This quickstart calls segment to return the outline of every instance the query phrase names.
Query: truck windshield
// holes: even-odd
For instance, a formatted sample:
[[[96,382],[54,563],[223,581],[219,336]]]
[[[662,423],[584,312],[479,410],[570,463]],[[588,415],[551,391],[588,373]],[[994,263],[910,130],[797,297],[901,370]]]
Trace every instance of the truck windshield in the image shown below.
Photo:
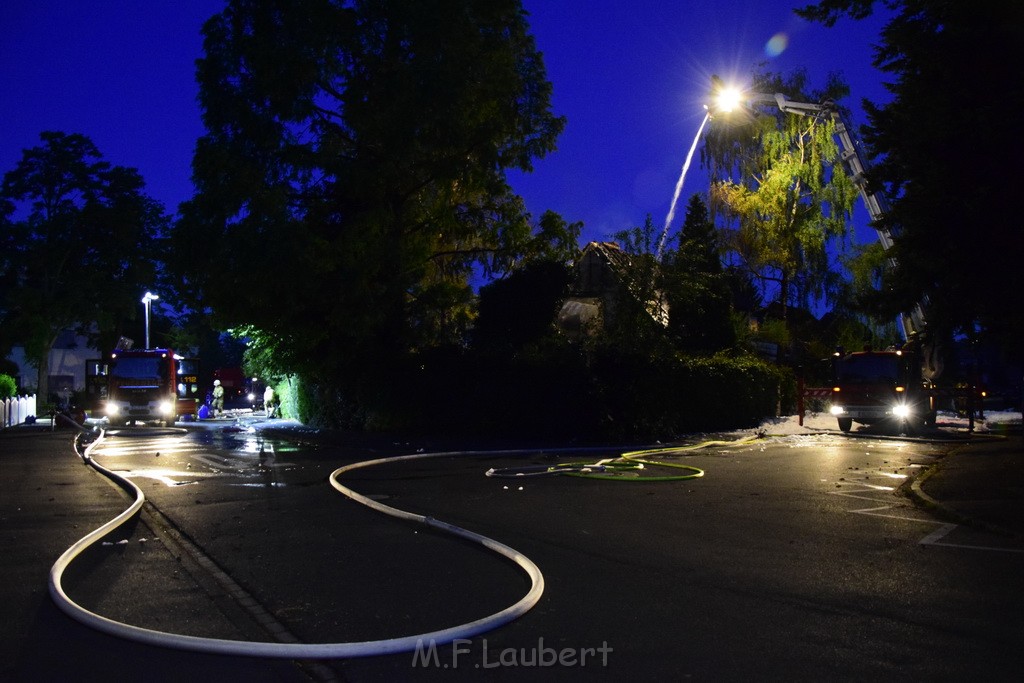
[[[145,357],[119,357],[112,363],[111,372],[112,376],[124,379],[149,380],[156,382],[166,379],[167,373],[167,364],[165,359]]]
[[[894,383],[899,380],[899,357],[892,355],[885,355],[867,354],[847,357],[841,360],[836,367],[838,381],[847,384],[863,384]]]
[[[199,373],[199,363],[198,359],[188,358],[177,359],[177,373],[180,375],[194,375]]]

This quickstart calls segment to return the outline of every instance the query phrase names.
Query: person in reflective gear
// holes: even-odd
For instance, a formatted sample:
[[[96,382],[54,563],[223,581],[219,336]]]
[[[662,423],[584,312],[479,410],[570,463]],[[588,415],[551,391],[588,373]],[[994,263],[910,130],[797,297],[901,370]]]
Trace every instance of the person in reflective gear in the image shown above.
[[[221,384],[220,380],[215,380],[214,383],[212,408],[214,417],[218,416],[223,412],[224,406],[224,388]]]
[[[274,391],[272,387],[268,385],[265,390],[264,395],[264,404],[266,412],[268,418],[275,417],[276,407],[274,403]]]

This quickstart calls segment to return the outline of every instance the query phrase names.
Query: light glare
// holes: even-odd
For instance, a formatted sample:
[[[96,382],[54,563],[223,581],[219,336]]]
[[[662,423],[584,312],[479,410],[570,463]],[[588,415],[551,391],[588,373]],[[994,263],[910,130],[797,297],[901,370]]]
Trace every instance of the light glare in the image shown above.
[[[729,113],[735,110],[739,105],[741,101],[741,93],[738,89],[731,87],[725,87],[718,93],[717,98],[716,109],[721,112]]]

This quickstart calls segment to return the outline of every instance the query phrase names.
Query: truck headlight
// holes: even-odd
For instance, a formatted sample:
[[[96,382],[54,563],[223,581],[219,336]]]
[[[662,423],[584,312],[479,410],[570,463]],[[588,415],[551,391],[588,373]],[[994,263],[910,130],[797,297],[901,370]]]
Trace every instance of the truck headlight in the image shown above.
[[[170,415],[172,411],[172,406],[171,402],[167,401],[163,401],[159,403],[158,408],[160,414],[165,415]]]
[[[842,415],[846,410],[840,405],[832,405],[830,408],[830,414],[834,416]]]
[[[116,416],[119,412],[119,408],[117,404],[111,403],[106,404],[106,414],[111,417]]]
[[[906,418],[910,416],[911,412],[909,406],[905,404],[899,404],[894,406],[892,411],[894,416],[900,418]]]

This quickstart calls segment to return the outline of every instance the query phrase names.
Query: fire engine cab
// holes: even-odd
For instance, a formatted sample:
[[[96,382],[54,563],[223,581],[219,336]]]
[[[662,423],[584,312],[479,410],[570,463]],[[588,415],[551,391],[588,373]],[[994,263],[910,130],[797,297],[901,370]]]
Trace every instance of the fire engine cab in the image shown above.
[[[133,422],[159,421],[166,425],[173,424],[180,416],[195,415],[197,406],[198,360],[182,358],[169,349],[117,350],[105,361],[89,361],[98,369],[96,374],[105,380],[97,393],[104,403],[106,415],[111,426],[120,426]]]
[[[868,424],[884,420],[892,420],[904,430],[925,426],[934,426],[936,419],[936,398],[934,384],[922,374],[922,363],[916,352],[901,350],[877,351],[867,350],[848,354],[839,349],[833,359],[833,384],[829,411],[837,418],[840,431],[849,432],[853,422]]]

